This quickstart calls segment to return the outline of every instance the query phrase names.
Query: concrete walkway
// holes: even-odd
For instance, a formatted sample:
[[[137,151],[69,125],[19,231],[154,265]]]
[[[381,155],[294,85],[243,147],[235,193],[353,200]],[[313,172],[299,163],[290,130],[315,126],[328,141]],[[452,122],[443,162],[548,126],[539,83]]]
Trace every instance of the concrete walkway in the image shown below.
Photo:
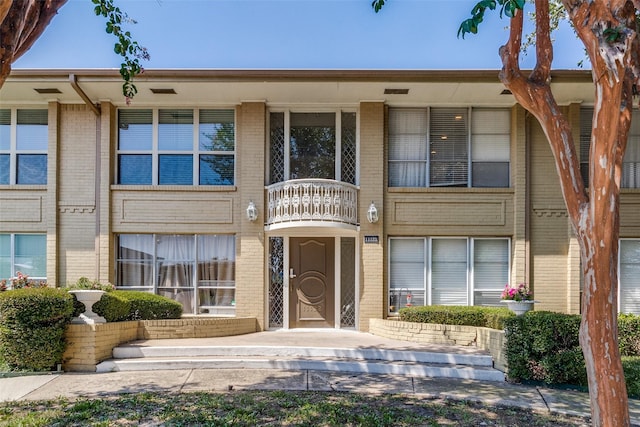
[[[174,369],[168,370],[115,372],[105,373],[67,373],[0,378],[0,401],[53,399],[57,397],[76,398],[95,398],[119,394],[149,392],[177,393],[200,391],[261,390],[340,391],[359,393],[396,393],[428,398],[442,398],[482,402],[483,404],[530,408],[536,411],[583,416],[590,416],[588,394],[584,392],[518,385],[500,382],[442,378],[427,378],[414,376],[335,372],[303,369],[297,370],[251,369]],[[424,345],[382,339],[369,334],[355,333],[307,332],[268,332],[221,339],[211,339],[218,345],[228,341],[229,345],[242,345],[250,342],[254,345],[278,343],[282,345],[290,345],[294,342],[309,346],[349,346],[357,348],[363,346],[392,347],[396,349],[400,347],[447,351],[476,352],[473,348]],[[631,399],[629,404],[633,425],[640,426],[640,400]],[[155,340],[134,343],[141,346],[162,344],[177,345],[175,340]],[[179,340],[181,346],[192,340]],[[190,344],[202,344],[202,339]]]

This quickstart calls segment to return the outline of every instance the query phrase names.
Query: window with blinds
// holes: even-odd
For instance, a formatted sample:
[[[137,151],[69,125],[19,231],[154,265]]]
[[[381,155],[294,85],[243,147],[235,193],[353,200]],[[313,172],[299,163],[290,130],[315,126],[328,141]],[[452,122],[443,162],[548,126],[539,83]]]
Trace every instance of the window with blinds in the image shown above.
[[[640,188],[640,113],[634,108],[628,136],[628,141],[623,161],[621,188]],[[589,158],[594,107],[582,107],[580,114],[580,163],[583,180],[587,187],[589,183]]]
[[[235,185],[235,121],[234,110],[182,109],[128,109],[118,111],[118,183],[125,185]]]
[[[510,178],[510,109],[463,108],[431,108],[427,109],[389,109],[389,187],[509,187]]]
[[[619,264],[619,312],[623,313],[640,314],[640,240],[636,239],[620,239]]]
[[[48,155],[48,109],[0,109],[0,184],[46,185],[47,181]],[[16,132],[11,132],[14,127]]]
[[[510,264],[510,240],[505,238],[471,238],[467,237],[447,238],[411,237],[396,237],[389,239],[389,289],[388,296],[389,312],[394,313],[407,305],[469,305],[498,306],[501,292],[509,280]]]

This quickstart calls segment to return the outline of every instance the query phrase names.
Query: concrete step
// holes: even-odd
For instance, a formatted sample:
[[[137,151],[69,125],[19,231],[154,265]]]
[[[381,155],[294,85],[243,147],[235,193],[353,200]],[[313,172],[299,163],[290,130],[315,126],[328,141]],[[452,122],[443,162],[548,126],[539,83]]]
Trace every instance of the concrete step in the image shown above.
[[[154,346],[124,345],[113,349],[114,358],[100,363],[97,367],[98,372],[155,370],[174,369],[270,369],[293,370],[317,370],[362,373],[389,374],[413,376],[501,381],[505,380],[504,373],[492,368],[492,356],[481,354],[467,354],[363,348],[291,347],[257,346]]]

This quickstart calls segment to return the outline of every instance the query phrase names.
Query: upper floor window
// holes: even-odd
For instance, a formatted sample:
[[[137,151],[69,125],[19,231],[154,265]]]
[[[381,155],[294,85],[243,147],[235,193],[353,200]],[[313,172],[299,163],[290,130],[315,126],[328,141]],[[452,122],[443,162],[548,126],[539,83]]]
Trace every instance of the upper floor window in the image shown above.
[[[510,171],[510,109],[460,108],[431,108],[427,109],[389,109],[389,187],[508,187]]]
[[[0,184],[22,184],[43,185],[47,183],[48,119],[48,109],[0,109]]]
[[[627,146],[623,160],[622,171],[621,188],[640,188],[640,115],[634,108],[632,118],[631,125],[629,130]],[[584,183],[588,188],[589,182],[589,156],[593,116],[593,107],[582,107],[580,114],[580,159],[581,171]]]
[[[235,126],[233,110],[191,109],[128,109],[118,111],[118,184],[133,185],[235,185]]]
[[[31,279],[38,280],[46,280],[46,234],[0,234],[0,280],[5,280],[9,283],[11,278],[15,278],[19,272],[26,275]]]
[[[356,112],[294,112],[286,111],[270,113],[270,177],[270,184],[292,179],[313,178],[333,179],[354,184],[356,183]]]

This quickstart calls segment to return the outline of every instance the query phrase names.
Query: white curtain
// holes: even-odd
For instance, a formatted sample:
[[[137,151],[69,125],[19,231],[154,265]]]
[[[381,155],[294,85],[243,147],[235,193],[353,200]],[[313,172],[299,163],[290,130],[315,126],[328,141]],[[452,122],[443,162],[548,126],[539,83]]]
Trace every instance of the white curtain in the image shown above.
[[[181,303],[184,308],[184,312],[192,313],[194,304],[193,280],[194,242],[193,236],[179,235],[158,235],[156,238],[157,249],[156,257],[158,272],[158,290],[159,294],[169,297]]]
[[[427,141],[427,111],[423,109],[391,109],[389,113],[389,186],[394,187],[426,187]]]
[[[154,242],[153,235],[147,234],[124,234],[119,236],[118,261],[118,278],[117,283],[119,287],[136,288],[141,290],[145,289],[152,290],[154,283],[153,271],[154,253]]]

